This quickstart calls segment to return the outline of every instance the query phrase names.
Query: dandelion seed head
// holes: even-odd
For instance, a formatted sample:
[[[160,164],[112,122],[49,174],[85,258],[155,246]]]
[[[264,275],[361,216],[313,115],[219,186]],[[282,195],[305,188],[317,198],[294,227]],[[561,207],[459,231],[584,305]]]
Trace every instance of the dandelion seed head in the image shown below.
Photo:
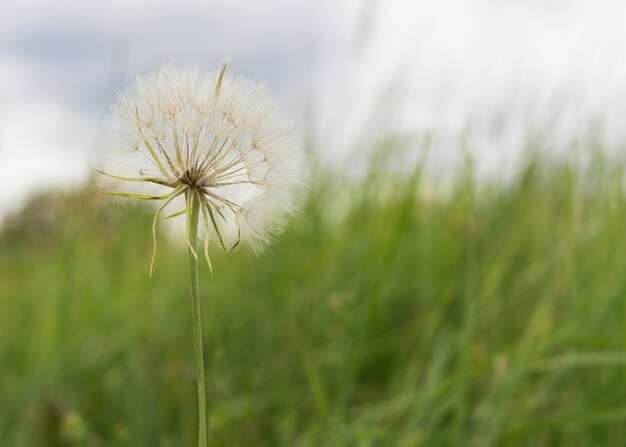
[[[180,69],[165,67],[153,74],[138,77],[135,86],[119,95],[112,108],[111,126],[116,137],[116,155],[103,173],[111,179],[118,196],[165,201],[155,216],[155,226],[163,208],[181,200],[182,193],[194,195],[199,202],[205,238],[217,240],[228,252],[244,238],[257,254],[283,229],[285,215],[295,211],[295,193],[301,181],[300,146],[292,121],[283,115],[265,86],[254,83],[230,72],[225,63],[218,71],[202,72],[191,66]]]

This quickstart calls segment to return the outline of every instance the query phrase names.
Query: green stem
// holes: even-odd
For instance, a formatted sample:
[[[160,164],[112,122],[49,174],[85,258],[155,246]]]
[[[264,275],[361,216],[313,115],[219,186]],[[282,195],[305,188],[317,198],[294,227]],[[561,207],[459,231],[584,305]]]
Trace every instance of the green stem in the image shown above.
[[[189,253],[190,277],[194,333],[196,365],[198,395],[199,415],[199,447],[206,447],[207,443],[207,416],[203,353],[200,302],[199,283],[198,278],[199,262],[191,247],[188,248]],[[198,237],[199,205],[198,200],[194,191],[186,191],[188,202],[189,207],[187,216],[188,222],[189,241],[197,254]]]

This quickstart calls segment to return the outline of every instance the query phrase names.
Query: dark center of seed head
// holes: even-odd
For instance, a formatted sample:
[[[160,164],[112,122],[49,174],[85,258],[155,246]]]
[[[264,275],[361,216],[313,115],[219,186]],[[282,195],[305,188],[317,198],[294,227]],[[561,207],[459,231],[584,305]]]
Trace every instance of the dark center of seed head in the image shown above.
[[[182,175],[180,178],[180,181],[190,186],[196,186],[197,180],[198,180],[196,171],[194,170],[186,170]]]

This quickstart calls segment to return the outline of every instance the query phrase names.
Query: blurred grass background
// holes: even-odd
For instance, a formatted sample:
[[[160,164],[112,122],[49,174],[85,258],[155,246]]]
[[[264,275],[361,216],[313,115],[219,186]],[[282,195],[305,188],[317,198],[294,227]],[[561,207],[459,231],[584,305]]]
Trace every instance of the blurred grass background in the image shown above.
[[[230,261],[215,250],[214,273],[200,272],[213,446],[565,446],[622,445],[626,436],[626,198],[622,165],[596,156],[590,163],[552,162],[535,157],[508,183],[491,184],[474,178],[469,161],[447,188],[436,188],[424,177],[421,165],[403,175],[390,175],[374,157],[368,175],[350,180],[316,172],[304,206],[269,253],[256,259],[247,248],[238,249]],[[151,209],[114,204],[96,188],[86,187],[79,192],[42,194],[6,221],[0,242],[0,446],[189,446],[195,443],[197,416],[191,311],[185,246],[161,234],[155,274],[149,279]]]

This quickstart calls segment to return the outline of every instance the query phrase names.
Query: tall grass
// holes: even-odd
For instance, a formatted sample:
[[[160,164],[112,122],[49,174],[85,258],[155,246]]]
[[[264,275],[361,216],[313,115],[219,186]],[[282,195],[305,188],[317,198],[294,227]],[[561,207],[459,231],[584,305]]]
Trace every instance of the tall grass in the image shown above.
[[[620,445],[626,437],[626,203],[622,168],[599,158],[585,167],[534,160],[507,185],[485,185],[468,174],[459,176],[447,194],[433,194],[419,171],[393,177],[373,171],[366,179],[348,181],[317,176],[303,210],[278,243],[259,261],[245,248],[230,259],[216,253],[214,275],[201,271],[209,400],[214,443],[219,446],[555,446]],[[0,244],[0,446],[185,446],[194,443],[196,414],[192,333],[187,291],[184,244],[162,243],[152,281],[147,278],[151,246],[150,209],[116,206],[88,188],[73,194],[43,196],[8,222]]]

